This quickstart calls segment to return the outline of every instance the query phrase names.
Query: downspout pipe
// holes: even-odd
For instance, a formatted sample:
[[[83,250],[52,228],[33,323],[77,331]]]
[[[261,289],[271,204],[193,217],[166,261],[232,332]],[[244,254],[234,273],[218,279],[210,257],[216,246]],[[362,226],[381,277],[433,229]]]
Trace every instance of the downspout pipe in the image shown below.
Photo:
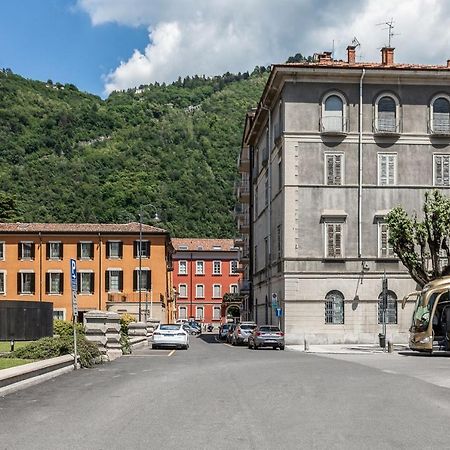
[[[362,193],[363,171],[363,159],[362,161],[363,139],[363,81],[365,74],[365,70],[363,67],[361,74],[359,85],[359,135],[358,148],[359,166],[358,189],[358,258],[362,258]]]

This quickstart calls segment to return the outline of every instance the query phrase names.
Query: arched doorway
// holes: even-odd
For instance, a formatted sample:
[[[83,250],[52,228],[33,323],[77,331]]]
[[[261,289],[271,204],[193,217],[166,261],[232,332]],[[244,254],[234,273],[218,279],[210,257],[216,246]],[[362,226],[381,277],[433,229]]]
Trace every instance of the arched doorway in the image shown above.
[[[239,306],[235,305],[231,305],[227,308],[226,313],[226,318],[227,322],[230,321],[236,322],[236,321],[240,319],[240,310]]]

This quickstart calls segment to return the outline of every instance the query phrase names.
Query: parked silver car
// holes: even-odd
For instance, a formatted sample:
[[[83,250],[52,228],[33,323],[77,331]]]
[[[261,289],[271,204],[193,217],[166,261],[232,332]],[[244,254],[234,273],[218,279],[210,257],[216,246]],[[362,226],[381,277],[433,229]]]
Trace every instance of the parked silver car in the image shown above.
[[[256,323],[252,322],[244,322],[237,324],[235,328],[231,337],[231,345],[237,345],[247,343],[248,339],[252,332],[256,327]]]
[[[271,347],[274,349],[280,348],[280,350],[284,350],[285,344],[284,333],[277,326],[269,325],[260,325],[254,329],[248,340],[248,348],[256,350],[261,347]]]

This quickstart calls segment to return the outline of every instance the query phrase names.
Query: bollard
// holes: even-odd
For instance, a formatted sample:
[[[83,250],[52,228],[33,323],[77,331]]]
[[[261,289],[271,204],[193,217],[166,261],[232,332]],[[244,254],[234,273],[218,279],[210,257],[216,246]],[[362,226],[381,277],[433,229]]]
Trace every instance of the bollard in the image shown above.
[[[10,343],[10,352],[14,352],[14,347],[15,343],[14,338],[11,338]]]
[[[307,352],[309,351],[309,344],[306,339],[305,337],[304,342],[304,351]]]
[[[388,343],[388,353],[393,353],[393,345],[392,341],[389,340]]]

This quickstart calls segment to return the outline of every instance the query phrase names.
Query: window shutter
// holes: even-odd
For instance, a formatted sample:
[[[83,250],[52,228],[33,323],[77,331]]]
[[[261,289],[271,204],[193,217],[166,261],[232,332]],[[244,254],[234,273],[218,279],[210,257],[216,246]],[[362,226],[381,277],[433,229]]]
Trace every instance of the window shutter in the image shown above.
[[[389,155],[388,160],[388,184],[390,185],[394,185],[395,183],[395,155]]]
[[[59,258],[62,259],[63,259],[63,243],[60,243],[59,246]]]
[[[59,277],[59,293],[62,294],[64,293],[64,275],[62,272]]]
[[[31,245],[31,249],[30,253],[31,255],[31,259],[33,259],[34,261],[35,255],[35,245],[33,241],[30,245]]]
[[[32,294],[36,293],[35,292],[35,273],[32,273],[31,276],[31,289],[30,289]],[[33,246],[34,248],[34,245]]]
[[[151,270],[148,270],[146,274],[147,278],[147,290],[150,290],[151,288]]]
[[[329,185],[333,185],[334,178],[333,173],[333,155],[327,155],[327,184]]]
[[[133,246],[133,257],[136,258],[138,257],[138,247],[139,243],[138,241],[134,241]]]
[[[334,254],[334,240],[333,225],[331,224],[327,224],[327,256],[330,257],[336,256]]]
[[[447,156],[442,156],[443,162],[443,166],[442,183],[444,186],[448,186],[449,184],[449,157]]]
[[[77,293],[80,293],[81,291],[81,274],[77,272]]]
[[[50,258],[50,243],[46,243],[46,259],[49,260]]]
[[[387,183],[387,166],[386,155],[380,155],[380,185],[386,185]]]
[[[49,294],[50,292],[50,273],[46,273],[45,276],[45,290],[46,294]]]
[[[110,257],[110,243],[108,240],[106,243],[106,258],[109,259]]]
[[[110,288],[110,271],[106,270],[105,273],[105,291],[108,292]]]
[[[123,291],[123,271],[119,271],[119,291]]]
[[[94,273],[90,273],[90,293],[94,293],[94,279],[95,275]]]
[[[145,243],[146,247],[146,254],[149,259],[150,257],[151,245],[150,241],[148,241]]]
[[[335,165],[335,175],[334,184],[337,185],[341,185],[342,183],[342,165],[341,163],[342,155],[334,155]]]
[[[94,245],[95,244],[91,243],[89,245],[89,255],[92,260],[94,257]]]
[[[81,258],[81,244],[79,241],[77,244],[77,259],[80,260]]]
[[[381,227],[381,256],[384,257],[388,256],[387,253],[387,229],[386,224],[382,224]]]
[[[20,241],[18,244],[18,259],[21,260],[22,258],[22,244]]]
[[[138,272],[139,271],[135,270],[133,272],[133,290],[136,291],[138,290],[137,281],[138,276]],[[136,242],[135,243],[136,245]]]
[[[119,245],[119,257],[122,258],[123,256],[123,242],[120,242]]]
[[[334,256],[338,257],[342,256],[341,247],[341,225],[339,224],[335,224],[335,254]]]
[[[17,274],[17,293],[20,294],[22,293],[21,280],[21,274],[19,271]]]

